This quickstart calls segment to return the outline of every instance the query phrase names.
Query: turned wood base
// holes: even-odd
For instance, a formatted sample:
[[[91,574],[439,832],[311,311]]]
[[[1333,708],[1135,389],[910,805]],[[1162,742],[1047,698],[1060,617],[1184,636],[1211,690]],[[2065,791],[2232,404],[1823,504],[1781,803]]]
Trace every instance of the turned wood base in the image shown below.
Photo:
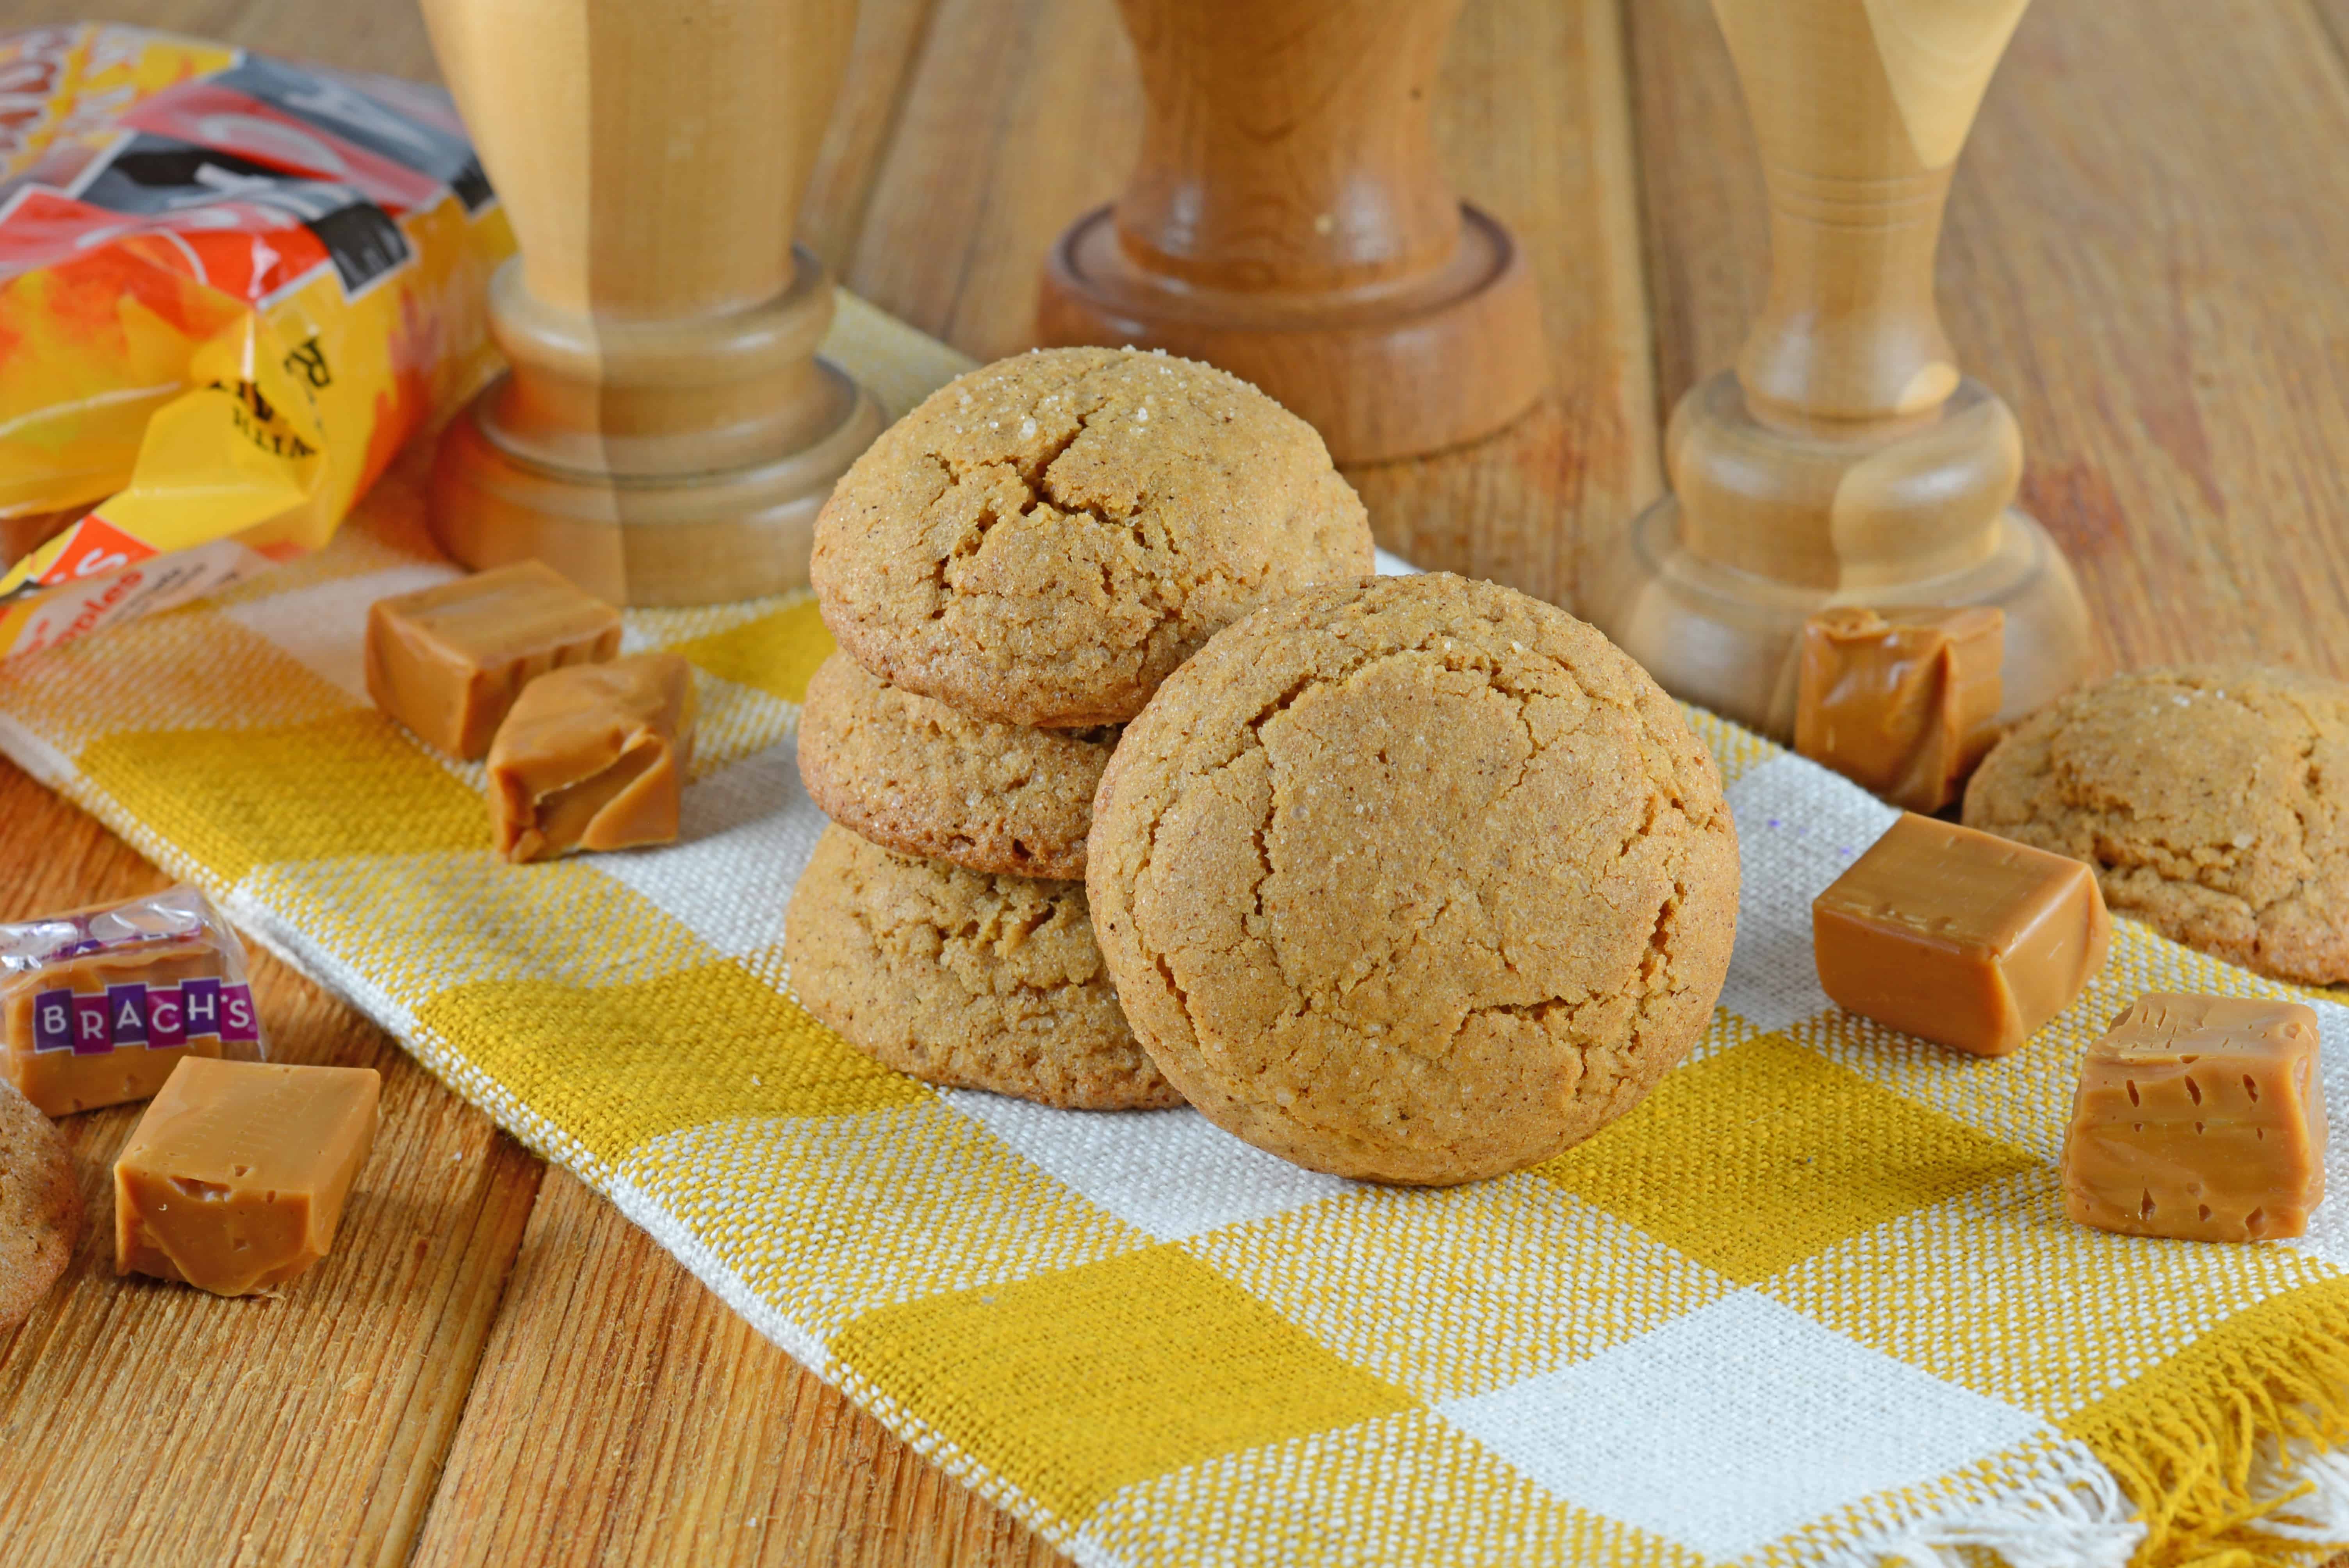
[[[828,411],[809,445],[779,461],[699,474],[626,478],[554,467],[518,455],[496,439],[492,416],[507,382],[502,376],[452,420],[441,438],[431,482],[430,511],[434,534],[452,557],[476,570],[534,557],[554,566],[587,591],[612,603],[642,606],[693,605],[781,593],[806,585],[814,520],[834,482],[883,429],[886,417],[874,397],[837,367],[821,359],[812,362]]]
[[[1481,211],[1463,203],[1462,240],[1451,262],[1433,273],[1388,287],[1319,294],[1229,291],[1199,287],[1139,270],[1118,242],[1111,208],[1099,208],[1080,220],[1054,244],[1042,280],[1038,327],[1046,342],[1158,348],[1217,366],[1254,384],[1319,429],[1339,463],[1367,463],[1417,456],[1476,440],[1506,427],[1535,401],[1547,378],[1539,307],[1529,267],[1506,229]]]
[[[1676,696],[1790,744],[1795,720],[1801,626],[1808,615],[1834,603],[1862,603],[1872,607],[1994,605],[2006,613],[2001,722],[2012,722],[2079,683],[2091,654],[2087,611],[2069,563],[2038,522],[2012,508],[1999,514],[1988,555],[1953,572],[1874,585],[1862,593],[1781,582],[1708,560],[1688,551],[1682,538],[1683,512],[1679,499],[1668,494],[1634,519],[1605,562],[1583,607],[1587,616]]]

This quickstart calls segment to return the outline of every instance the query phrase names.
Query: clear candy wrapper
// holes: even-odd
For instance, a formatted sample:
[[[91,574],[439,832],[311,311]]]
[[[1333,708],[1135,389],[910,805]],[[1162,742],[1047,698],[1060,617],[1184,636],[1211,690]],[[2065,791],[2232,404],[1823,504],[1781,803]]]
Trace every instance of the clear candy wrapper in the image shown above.
[[[199,890],[181,885],[129,901],[0,926],[0,1071],[37,1107],[53,1117],[152,1097],[180,1061],[190,1055],[263,1061],[267,1054],[239,939]]]

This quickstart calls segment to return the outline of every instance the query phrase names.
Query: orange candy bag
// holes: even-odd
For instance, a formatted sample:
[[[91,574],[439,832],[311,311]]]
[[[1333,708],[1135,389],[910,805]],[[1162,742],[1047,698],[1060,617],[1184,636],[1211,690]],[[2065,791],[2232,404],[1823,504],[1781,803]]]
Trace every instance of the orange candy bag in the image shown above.
[[[510,232],[447,98],[416,84],[287,64],[233,48],[125,26],[83,24],[0,36],[0,659],[33,652],[130,615],[167,608],[321,545],[408,437],[469,395],[495,366],[482,306],[489,275],[513,249]]]

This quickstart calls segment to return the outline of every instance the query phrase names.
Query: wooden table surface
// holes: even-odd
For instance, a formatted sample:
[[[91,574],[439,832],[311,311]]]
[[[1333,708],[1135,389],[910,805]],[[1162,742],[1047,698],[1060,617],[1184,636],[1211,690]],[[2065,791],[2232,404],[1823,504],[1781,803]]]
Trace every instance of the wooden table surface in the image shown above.
[[[336,1254],[281,1302],[227,1302],[111,1275],[102,1175],[137,1112],[117,1109],[65,1123],[98,1219],[64,1284],[0,1346],[0,1558],[14,1563],[1044,1563],[1054,1552],[922,1460],[751,1331],[609,1206],[439,1088],[379,1031],[265,958],[258,993],[273,1037],[294,1060],[372,1065],[385,1072],[385,1128]],[[2041,0],[2023,21],[1960,171],[1941,260],[1943,305],[1962,359],[2014,405],[2030,449],[2023,500],[2069,552],[2087,590],[2105,666],[2248,656],[2349,676],[2349,0]],[[1588,551],[1659,490],[1661,419],[1692,378],[1729,361],[1763,280],[1766,234],[1751,140],[1705,0],[1467,0],[1445,67],[1440,136],[1461,191],[1513,224],[1538,268],[1557,387],[1545,406],[1482,448],[1354,474],[1384,542],[1421,561],[1507,581],[1570,605]],[[1110,0],[865,0],[853,69],[802,230],[852,288],[982,359],[1027,346],[1039,258],[1067,220],[1112,193],[1137,141],[1133,70]],[[404,0],[111,0],[113,16],[384,73],[434,76],[419,18]],[[163,880],[119,841],[0,762],[0,917],[133,893]],[[0,0],[0,28],[72,18],[83,0]]]

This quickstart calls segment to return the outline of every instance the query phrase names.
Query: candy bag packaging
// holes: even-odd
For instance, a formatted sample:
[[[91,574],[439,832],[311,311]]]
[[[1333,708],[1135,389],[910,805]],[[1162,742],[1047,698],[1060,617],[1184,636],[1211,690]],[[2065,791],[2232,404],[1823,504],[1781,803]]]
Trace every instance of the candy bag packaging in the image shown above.
[[[224,46],[121,26],[81,25],[0,36],[0,659],[28,654],[132,615],[170,607],[320,546],[407,438],[462,400],[495,366],[483,309],[488,276],[513,247],[509,229],[445,96],[409,82],[292,65]]]

